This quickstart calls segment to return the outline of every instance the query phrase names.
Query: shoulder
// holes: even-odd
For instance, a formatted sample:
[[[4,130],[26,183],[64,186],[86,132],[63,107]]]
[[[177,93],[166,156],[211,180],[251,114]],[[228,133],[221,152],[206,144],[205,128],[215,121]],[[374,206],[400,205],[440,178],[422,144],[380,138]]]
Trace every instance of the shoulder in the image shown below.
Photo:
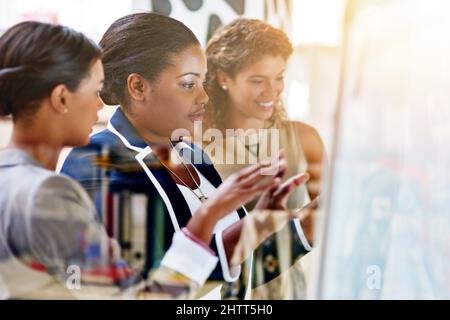
[[[9,194],[16,203],[15,207],[19,208],[23,212],[27,212],[27,207],[32,207],[31,203],[46,181],[50,179],[57,174],[54,172],[32,164],[21,166],[17,166],[12,173],[15,177],[14,179],[10,180],[11,184],[9,187]]]
[[[124,146],[123,143],[118,136],[106,128],[106,129],[103,130],[91,136],[89,143],[89,145],[107,145],[113,147],[119,147]]]
[[[321,142],[321,140],[320,136],[315,128],[303,122],[299,121],[289,121],[290,124],[294,127],[296,131],[298,136],[302,137],[311,138],[313,139]]]
[[[41,216],[46,218],[57,217],[60,219],[64,217],[69,217],[73,218],[76,216],[85,220],[92,214],[93,206],[88,195],[86,193],[80,184],[67,176],[55,173],[41,180],[39,184],[36,188],[33,197],[31,209],[31,214],[36,218]]]
[[[289,121],[290,125],[294,126],[298,140],[300,143],[307,159],[315,161],[322,159],[324,152],[324,145],[322,140],[319,134],[315,128],[303,122],[299,121]]]
[[[89,199],[83,188],[75,181],[66,176],[54,172],[34,165],[25,166],[20,179],[18,178],[11,187],[10,195],[15,203],[12,207],[13,215],[13,219],[20,221],[42,217],[48,218],[65,216],[69,208],[78,214],[87,215],[87,211],[91,211],[92,207]]]
[[[38,197],[53,197],[53,200],[57,201],[66,200],[82,203],[86,201],[85,192],[81,185],[76,181],[72,179],[64,174],[58,174],[54,173],[54,174],[48,176],[44,179],[42,179],[36,189],[35,196]]]

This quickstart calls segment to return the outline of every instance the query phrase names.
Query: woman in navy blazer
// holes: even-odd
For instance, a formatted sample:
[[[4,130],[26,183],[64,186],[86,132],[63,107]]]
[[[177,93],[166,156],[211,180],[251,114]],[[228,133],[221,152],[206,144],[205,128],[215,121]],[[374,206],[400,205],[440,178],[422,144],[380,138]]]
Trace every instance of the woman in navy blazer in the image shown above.
[[[174,232],[184,227],[194,213],[192,209],[201,205],[201,196],[211,196],[222,183],[221,178],[202,149],[195,145],[181,140],[180,136],[192,134],[195,122],[201,121],[208,98],[203,87],[206,74],[206,59],[197,39],[190,29],[177,20],[152,13],[130,14],[115,21],[103,36],[100,45],[104,51],[105,84],[100,96],[107,105],[120,105],[110,120],[106,129],[90,138],[89,146],[72,150],[65,161],[61,171],[79,181],[90,193],[99,209],[106,217],[111,216],[111,194],[137,193],[153,199],[152,203],[161,203],[163,214],[156,214],[158,208],[148,208],[146,247],[153,253],[145,256],[144,271],[148,270],[158,265],[159,259],[168,246],[169,241]],[[242,225],[241,219],[247,214],[243,206],[230,214],[217,230],[210,247],[219,255],[220,263],[209,279],[228,282],[226,295],[244,298],[248,284],[243,284],[240,266],[232,266],[229,261],[239,237]],[[264,196],[271,198],[272,207],[278,209],[294,187],[305,180],[303,176],[286,185],[279,186],[280,179],[274,179],[278,185]],[[192,161],[169,168],[161,153],[155,152],[161,146],[176,149],[178,156]],[[293,240],[289,249],[294,261],[307,252],[296,232],[291,232]],[[295,228],[294,224],[287,224],[287,228]],[[281,164],[281,175],[286,165]],[[282,271],[278,269],[274,277]]]

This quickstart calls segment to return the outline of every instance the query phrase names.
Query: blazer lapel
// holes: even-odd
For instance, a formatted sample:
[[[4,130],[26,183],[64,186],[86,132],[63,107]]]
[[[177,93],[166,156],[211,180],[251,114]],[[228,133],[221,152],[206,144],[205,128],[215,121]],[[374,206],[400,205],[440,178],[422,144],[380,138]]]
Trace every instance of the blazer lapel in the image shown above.
[[[168,170],[162,169],[152,168],[150,170],[160,184],[170,201],[177,218],[180,229],[186,226],[192,216],[190,209],[183,196],[181,192],[172,178],[167,171]]]

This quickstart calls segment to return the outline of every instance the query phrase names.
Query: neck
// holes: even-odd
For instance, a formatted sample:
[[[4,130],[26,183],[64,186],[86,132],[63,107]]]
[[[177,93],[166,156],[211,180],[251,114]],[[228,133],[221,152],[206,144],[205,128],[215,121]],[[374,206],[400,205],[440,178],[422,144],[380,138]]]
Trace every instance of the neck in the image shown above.
[[[143,125],[141,125],[140,121],[136,119],[128,113],[124,112],[124,113],[128,120],[136,130],[141,138],[151,147],[155,145],[160,146],[170,147],[170,142],[169,137],[161,136],[150,130],[146,127]]]
[[[62,146],[51,139],[47,139],[45,132],[35,130],[32,126],[24,130],[20,125],[15,125],[10,143],[9,143],[8,147],[21,149],[30,155],[44,168],[54,171],[56,168],[57,163]]]
[[[266,128],[266,121],[264,120],[249,117],[243,114],[238,112],[234,112],[230,111],[224,123],[224,129],[245,129],[243,130],[255,129],[257,130]]]

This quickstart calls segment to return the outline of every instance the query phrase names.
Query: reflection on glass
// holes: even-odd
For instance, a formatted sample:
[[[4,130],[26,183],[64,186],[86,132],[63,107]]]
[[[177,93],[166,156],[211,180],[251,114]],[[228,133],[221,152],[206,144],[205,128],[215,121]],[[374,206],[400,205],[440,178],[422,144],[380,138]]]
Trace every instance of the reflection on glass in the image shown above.
[[[449,126],[450,44],[439,36],[448,32],[450,25],[449,13],[450,5],[447,1],[399,1],[355,1],[350,3],[339,109],[338,125],[327,205],[328,211],[322,231],[322,251],[318,292],[318,298],[345,299],[409,299],[450,298],[450,270],[447,265],[450,258],[450,179]]]

